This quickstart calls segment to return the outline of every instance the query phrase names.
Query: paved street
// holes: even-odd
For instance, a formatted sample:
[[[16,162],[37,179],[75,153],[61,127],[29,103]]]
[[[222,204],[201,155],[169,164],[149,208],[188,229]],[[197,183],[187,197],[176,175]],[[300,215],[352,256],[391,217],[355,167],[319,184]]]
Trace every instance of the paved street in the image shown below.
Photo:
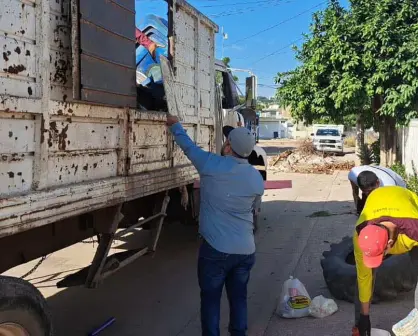
[[[57,280],[81,267],[88,265],[92,258],[94,250],[92,244],[80,244],[53,254],[45,262],[29,279],[43,292],[52,308],[58,336],[82,336],[111,317],[116,317],[116,323],[100,335],[107,336],[129,336],[133,335],[162,336],[196,336],[200,334],[199,319],[199,293],[196,275],[196,255],[198,244],[196,228],[183,226],[179,224],[168,224],[164,230],[159,250],[153,258],[144,257],[107,279],[98,290],[79,288],[58,290],[53,286]],[[329,243],[340,241],[343,236],[351,234],[356,217],[348,214],[353,208],[350,198],[351,191],[344,172],[331,175],[313,175],[275,174],[274,179],[292,179],[293,189],[267,191],[263,201],[261,228],[257,236],[257,259],[249,288],[249,336],[297,336],[302,335],[345,336],[350,334],[353,320],[352,305],[344,302],[337,302],[340,309],[335,315],[321,320],[310,318],[295,320],[285,320],[274,315],[282,284],[290,275],[297,277],[305,284],[312,298],[317,295],[330,296],[324,283],[320,262],[322,251],[329,249]],[[377,327],[388,329],[412,309],[412,294],[410,293],[391,305],[381,304],[373,307],[372,323]],[[228,311],[226,301],[223,308],[222,333],[226,335]],[[35,262],[11,270],[9,274],[20,275],[30,268]],[[307,217],[320,210],[332,212],[334,216],[314,218]],[[114,250],[122,248],[127,244],[134,247],[136,242],[130,236],[128,241],[115,245]]]

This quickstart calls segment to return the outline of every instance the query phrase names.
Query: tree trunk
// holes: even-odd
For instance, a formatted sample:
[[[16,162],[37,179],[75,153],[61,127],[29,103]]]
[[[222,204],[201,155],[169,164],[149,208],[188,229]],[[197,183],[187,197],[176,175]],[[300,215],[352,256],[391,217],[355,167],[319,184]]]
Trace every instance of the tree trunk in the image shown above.
[[[384,99],[382,95],[376,95],[372,101],[372,106],[373,112],[379,119],[379,129],[380,151],[380,165],[387,167],[391,166],[396,163],[397,144],[396,122],[395,118],[388,116],[377,116],[384,102]]]
[[[360,114],[357,116],[356,127],[356,163],[355,161],[356,166],[366,164],[365,161],[365,144],[364,127],[364,123],[363,116],[364,115]]]
[[[382,116],[381,119],[379,132],[380,142],[380,163],[382,166],[389,167],[396,163],[397,146],[396,144],[397,140],[396,127],[396,122],[395,118],[387,116]]]

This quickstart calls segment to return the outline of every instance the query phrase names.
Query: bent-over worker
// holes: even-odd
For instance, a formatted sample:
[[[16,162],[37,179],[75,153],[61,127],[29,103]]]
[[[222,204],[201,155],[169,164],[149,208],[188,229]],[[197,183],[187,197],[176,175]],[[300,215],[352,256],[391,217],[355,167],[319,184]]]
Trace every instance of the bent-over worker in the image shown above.
[[[250,272],[255,262],[255,244],[253,230],[253,210],[257,209],[264,191],[264,182],[259,172],[248,163],[248,158],[253,150],[255,143],[254,137],[248,129],[241,127],[237,128],[227,127],[223,129],[226,140],[222,148],[222,155],[217,155],[203,150],[192,141],[180,123],[177,117],[167,116],[167,124],[176,142],[196,168],[200,176],[200,202],[199,232],[203,239],[199,252],[198,263],[198,279],[201,292],[201,323],[203,336],[220,336],[220,306],[223,287],[225,286],[229,302],[230,310],[229,332],[233,336],[245,336],[247,329],[247,286],[250,276]]]
[[[348,178],[351,183],[354,202],[356,206],[358,215],[360,214],[363,208],[368,195],[376,188],[386,186],[400,186],[406,188],[406,184],[402,177],[392,170],[385,167],[364,165],[352,168],[348,174]],[[359,191],[362,191],[362,197],[359,196]]]
[[[380,275],[378,270],[386,254],[399,254],[410,253],[414,268],[418,267],[418,216],[418,195],[407,189],[397,186],[389,186],[374,190],[368,197],[364,209],[357,222],[353,240],[357,272],[358,295],[356,295],[355,308],[356,324],[361,336],[369,336],[371,328],[370,317],[370,306],[373,293],[374,277]],[[418,292],[415,288],[415,307],[418,307]]]

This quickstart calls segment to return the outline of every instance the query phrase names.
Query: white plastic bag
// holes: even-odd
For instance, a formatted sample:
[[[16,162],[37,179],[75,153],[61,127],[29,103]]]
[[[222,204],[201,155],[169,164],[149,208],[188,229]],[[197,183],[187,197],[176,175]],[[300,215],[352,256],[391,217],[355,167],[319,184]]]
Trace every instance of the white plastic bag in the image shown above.
[[[335,301],[331,299],[328,299],[321,295],[314,298],[311,303],[309,310],[310,315],[316,318],[323,318],[331,315],[338,311],[338,307]]]
[[[280,298],[276,312],[278,315],[284,318],[298,318],[305,317],[309,315],[309,308],[311,301],[311,299],[304,285],[297,279],[291,277],[284,282]]]
[[[413,336],[418,335],[418,311],[415,307],[408,315],[408,316],[393,326],[392,330],[396,336]]]

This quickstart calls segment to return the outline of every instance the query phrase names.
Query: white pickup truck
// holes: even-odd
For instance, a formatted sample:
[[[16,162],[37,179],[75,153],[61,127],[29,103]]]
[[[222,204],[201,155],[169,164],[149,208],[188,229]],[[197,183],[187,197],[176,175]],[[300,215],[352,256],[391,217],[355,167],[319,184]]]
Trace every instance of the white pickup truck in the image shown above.
[[[344,152],[344,141],[345,135],[343,134],[344,130],[344,125],[330,125],[315,124],[313,127],[313,133],[311,133],[312,140],[315,147],[318,151],[330,152],[334,153],[343,154]]]

